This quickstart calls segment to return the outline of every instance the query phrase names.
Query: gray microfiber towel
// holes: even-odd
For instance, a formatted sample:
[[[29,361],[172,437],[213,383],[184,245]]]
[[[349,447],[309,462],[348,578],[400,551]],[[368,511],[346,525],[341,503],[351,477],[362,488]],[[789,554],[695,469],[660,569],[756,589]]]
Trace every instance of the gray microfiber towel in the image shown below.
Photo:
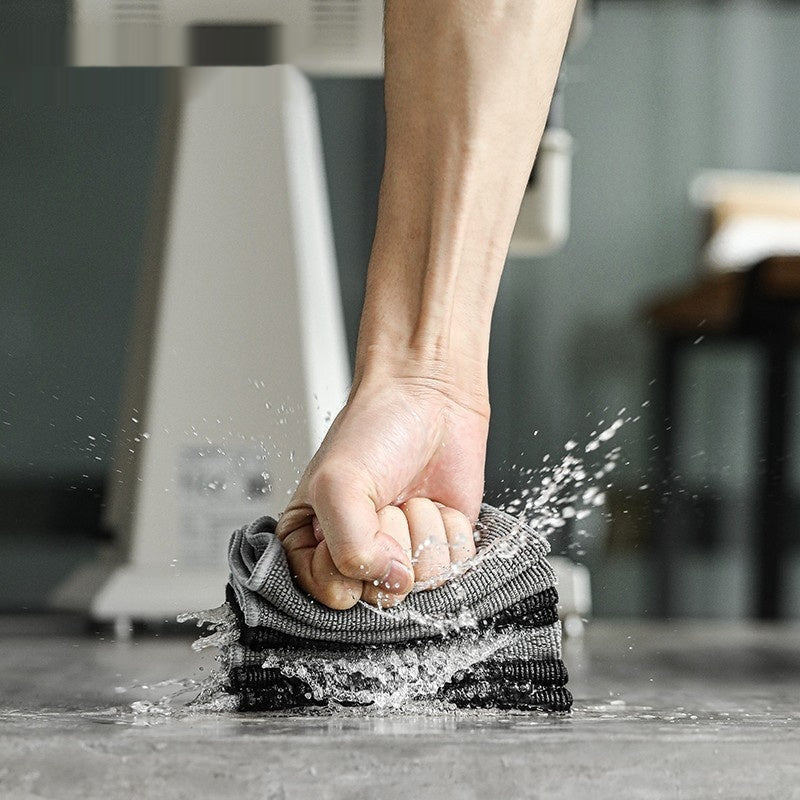
[[[477,555],[456,569],[447,583],[433,590],[415,590],[395,608],[379,609],[362,602],[347,610],[333,610],[315,601],[294,584],[282,545],[275,535],[275,520],[264,517],[234,533],[229,547],[230,581],[227,591],[227,631],[215,641],[220,647],[224,674],[223,687],[238,710],[282,710],[306,706],[344,705],[396,707],[411,701],[434,700],[462,707],[485,707],[568,711],[573,703],[561,654],[561,635],[553,570],[544,558],[549,548],[546,539],[524,522],[496,508],[483,505],[476,531]]]
[[[247,627],[264,627],[306,639],[358,644],[384,644],[436,636],[472,627],[517,603],[554,585],[554,573],[544,557],[549,549],[546,539],[527,524],[501,510],[483,505],[476,530],[479,552],[440,588],[413,592],[396,608],[381,610],[362,602],[345,611],[332,610],[313,600],[294,584],[282,544],[274,534],[275,520],[264,517],[234,533],[229,544],[230,581]]]

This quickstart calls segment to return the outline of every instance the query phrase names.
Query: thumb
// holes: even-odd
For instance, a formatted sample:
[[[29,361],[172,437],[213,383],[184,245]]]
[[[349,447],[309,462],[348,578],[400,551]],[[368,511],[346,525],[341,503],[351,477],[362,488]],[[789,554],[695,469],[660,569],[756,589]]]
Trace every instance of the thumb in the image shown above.
[[[309,484],[309,498],[322,530],[333,563],[343,576],[364,581],[379,581],[378,585],[396,594],[406,594],[413,587],[414,575],[408,555],[395,539],[382,530],[375,503],[357,477],[342,471],[335,471],[325,468],[315,474]]]

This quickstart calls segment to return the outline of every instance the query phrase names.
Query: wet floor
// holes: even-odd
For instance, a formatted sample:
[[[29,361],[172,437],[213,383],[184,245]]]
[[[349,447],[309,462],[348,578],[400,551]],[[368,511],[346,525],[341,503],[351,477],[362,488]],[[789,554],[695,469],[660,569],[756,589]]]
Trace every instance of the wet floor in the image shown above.
[[[428,716],[417,712],[380,716],[353,712],[311,717],[188,713],[180,707],[187,694],[175,699],[176,714],[133,714],[129,704],[138,700],[156,701],[177,688],[162,681],[174,678],[202,679],[215,664],[212,652],[193,653],[186,637],[152,633],[124,642],[86,633],[75,619],[39,617],[0,618],[0,799],[47,798],[263,798],[269,800],[284,798],[554,798],[800,798],[800,626],[748,627],[726,623],[592,623],[583,641],[569,641],[565,653],[576,710],[568,717],[525,714],[461,712]]]

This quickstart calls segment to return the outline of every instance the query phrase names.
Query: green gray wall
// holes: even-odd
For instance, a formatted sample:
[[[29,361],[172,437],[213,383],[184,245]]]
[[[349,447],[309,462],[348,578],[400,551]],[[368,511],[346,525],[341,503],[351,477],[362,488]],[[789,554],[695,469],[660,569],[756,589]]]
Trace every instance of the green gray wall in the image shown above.
[[[643,411],[643,421],[626,426],[620,434],[627,460],[614,477],[622,493],[631,495],[629,514],[637,514],[636,487],[652,479],[651,418],[641,404],[650,399],[655,371],[650,335],[639,316],[644,302],[666,289],[687,284],[694,274],[698,227],[686,194],[693,173],[702,168],[749,168],[800,171],[800,9],[792,3],[601,2],[593,34],[583,51],[570,55],[565,73],[567,124],[576,140],[572,236],[558,256],[533,262],[509,262],[497,307],[493,359],[495,433],[490,470],[504,472],[504,461],[536,465],[544,453],[559,453],[571,436],[583,440],[596,423],[624,406],[631,412]],[[757,355],[747,348],[699,349],[684,365],[678,432],[679,471],[689,492],[710,494],[720,507],[716,546],[705,550],[687,541],[677,589],[679,612],[698,614],[746,614],[751,605],[750,560],[754,482],[758,469],[756,439],[760,422]],[[636,546],[614,553],[601,535],[587,544],[586,559],[593,569],[599,611],[647,613],[652,581],[645,552]],[[792,607],[800,614],[800,572],[795,558]],[[794,450],[800,463],[800,425],[796,425]]]
[[[154,164],[154,139],[161,97],[161,84],[157,70],[69,70],[8,68],[0,72],[0,324],[0,480],[22,482],[44,478],[92,480],[101,473],[108,450],[106,436],[113,432],[134,288]]]
[[[575,140],[572,237],[563,251],[548,259],[509,262],[496,308],[491,369],[493,416],[487,477],[494,491],[512,463],[536,467],[545,453],[559,454],[570,437],[584,439],[595,424],[624,406],[633,412],[651,397],[654,369],[649,334],[638,315],[644,302],[666,288],[688,281],[693,273],[698,230],[685,191],[695,170],[710,167],[745,167],[800,171],[800,11],[795,3],[715,2],[601,2],[593,33],[585,48],[569,56],[565,77],[567,122]],[[157,70],[58,71],[3,69],[0,77],[0,482],[71,480],[95,485],[102,477],[113,429],[135,278],[154,163],[155,132],[163,89]],[[688,547],[681,596],[685,613],[746,614],[750,597],[748,557],[758,409],[756,361],[749,350],[712,351],[699,348],[684,368],[684,424],[679,434],[680,466],[688,485],[720,498],[722,539],[709,551]],[[354,341],[372,230],[383,142],[380,81],[316,80],[349,340]],[[651,598],[644,550],[613,550],[597,521],[598,534],[585,548],[595,575],[598,609],[609,613],[646,613]],[[641,421],[622,430],[626,461],[616,478],[623,494],[648,481],[653,456],[647,408]],[[800,587],[792,600],[800,614]]]

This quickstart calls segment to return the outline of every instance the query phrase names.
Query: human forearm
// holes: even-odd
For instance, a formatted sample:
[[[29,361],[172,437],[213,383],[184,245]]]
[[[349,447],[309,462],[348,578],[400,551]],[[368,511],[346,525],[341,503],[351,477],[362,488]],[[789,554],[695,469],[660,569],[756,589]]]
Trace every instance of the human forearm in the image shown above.
[[[335,608],[349,608],[359,600],[392,604],[401,600],[417,581],[431,585],[446,579],[451,564],[462,562],[476,552],[472,530],[480,509],[489,413],[486,374],[492,309],[514,222],[544,125],[575,0],[388,0],[386,8],[386,71],[387,153],[351,395],[305,473],[277,528],[298,583],[318,600]]]
[[[516,216],[544,126],[574,7],[574,0],[511,0],[503,3],[484,0],[389,0],[386,5],[386,77],[387,151],[356,366],[356,383],[378,363],[382,369],[405,368],[409,358],[426,365],[437,364],[447,380],[484,386],[491,313]]]

